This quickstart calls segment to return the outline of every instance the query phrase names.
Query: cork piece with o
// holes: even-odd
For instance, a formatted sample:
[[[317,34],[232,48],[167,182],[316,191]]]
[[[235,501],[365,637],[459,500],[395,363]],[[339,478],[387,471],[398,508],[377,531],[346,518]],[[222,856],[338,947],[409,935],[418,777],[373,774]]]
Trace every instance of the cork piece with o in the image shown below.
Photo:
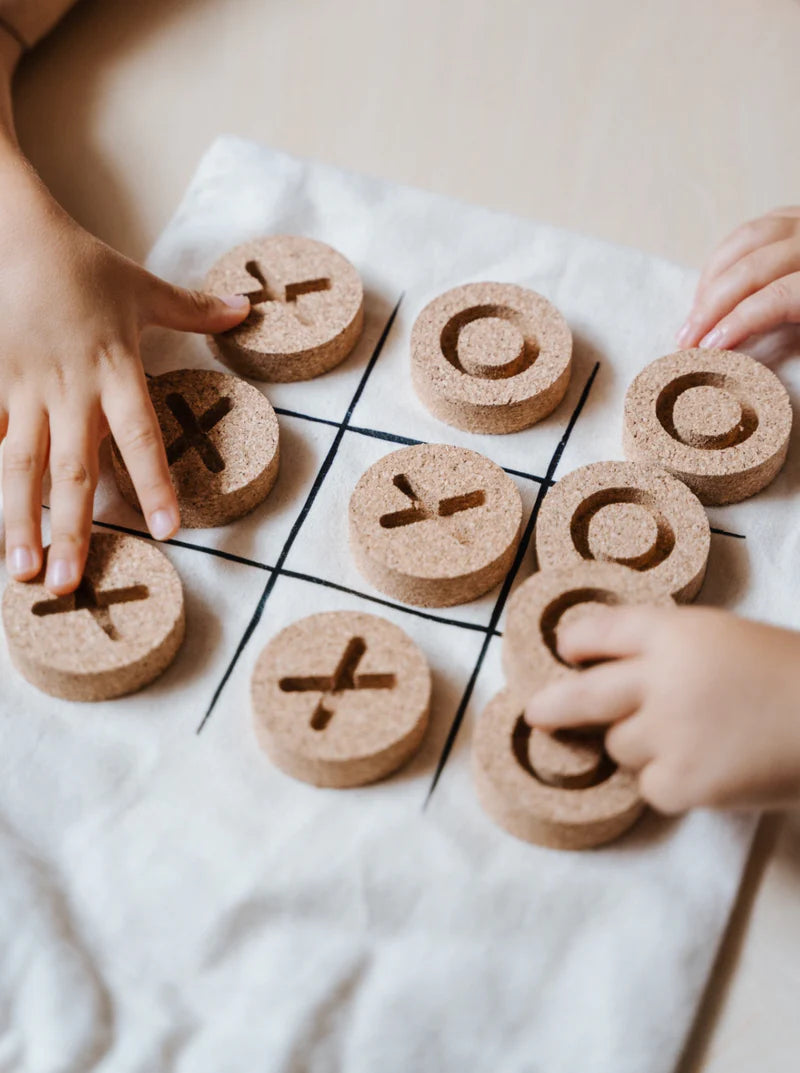
[[[499,466],[474,451],[444,444],[425,444],[400,449],[382,458],[362,475],[351,497],[349,510],[351,550],[360,572],[379,590],[405,603],[423,606],[449,606],[473,600],[501,582],[511,565],[519,542],[523,505],[516,484]]]
[[[186,369],[164,374],[148,380],[148,389],[163,436],[172,482],[176,492],[183,527],[202,528],[225,525],[248,513],[264,500],[274,485],[279,470],[279,429],[275,411],[262,393],[238,377],[213,371]],[[116,444],[112,442],[112,462],[117,483],[124,498],[139,511],[140,507],[132,481]]]
[[[3,623],[12,661],[21,674],[37,688],[56,697],[76,701],[101,701],[136,691],[156,679],[172,662],[184,638],[184,600],[179,576],[165,555],[153,544],[124,534],[92,533],[85,574],[75,594],[55,597],[43,585],[45,570],[31,583],[10,582],[5,591],[2,606]]]
[[[668,470],[690,487],[704,504],[713,505],[738,502],[759,492],[775,478],[785,461],[792,424],[792,410],[788,393],[774,373],[761,363],[739,352],[699,348],[676,352],[656,360],[639,373],[627,391],[624,415],[624,447],[627,458],[652,462]]]
[[[514,836],[534,844],[562,850],[580,850],[604,844],[622,835],[634,824],[644,809],[634,776],[614,766],[604,752],[600,742],[563,739],[529,727],[510,690],[503,690],[491,700],[477,722],[472,745],[473,776],[480,804],[493,821]]]
[[[635,776],[616,767],[604,751],[602,731],[579,728],[550,733],[528,726],[523,713],[528,698],[547,683],[582,671],[567,664],[559,653],[559,633],[566,623],[588,613],[598,604],[641,604],[674,605],[663,589],[654,591],[643,574],[617,563],[584,561],[563,567],[543,570],[529,578],[510,599],[503,637],[503,663],[508,685],[489,705],[477,724],[473,744],[473,770],[479,797],[485,810],[500,826],[526,841],[560,849],[581,849],[611,841],[627,830],[644,810]]]
[[[355,347],[363,328],[363,286],[357,270],[343,255],[322,242],[299,236],[275,235],[251,240],[227,252],[211,269],[205,281],[206,290],[222,295],[241,292],[251,300],[251,313],[243,323],[230,331],[208,338],[211,350],[221,361],[243,376],[274,382],[304,381],[320,375],[340,364]]]
[[[432,679],[425,655],[401,628],[379,617],[357,612],[328,612],[309,616],[285,628],[268,643],[257,661],[252,680],[252,701],[257,738],[275,765],[293,777],[320,787],[344,788],[367,784],[388,776],[411,758],[421,744],[427,728]]]
[[[686,485],[659,467],[643,463],[612,461],[592,463],[567,474],[548,491],[538,516],[534,543],[540,568],[566,567],[590,560],[617,562],[640,572],[655,591],[662,590],[680,601],[693,600],[704,581],[710,548],[710,524],[701,503]]]
[[[550,414],[565,396],[571,372],[572,340],[570,329],[560,312],[542,295],[514,284],[486,282],[461,285],[437,297],[422,310],[413,327],[411,339],[411,368],[413,385],[420,399],[433,415],[453,426],[477,433],[504,434],[527,428]]]

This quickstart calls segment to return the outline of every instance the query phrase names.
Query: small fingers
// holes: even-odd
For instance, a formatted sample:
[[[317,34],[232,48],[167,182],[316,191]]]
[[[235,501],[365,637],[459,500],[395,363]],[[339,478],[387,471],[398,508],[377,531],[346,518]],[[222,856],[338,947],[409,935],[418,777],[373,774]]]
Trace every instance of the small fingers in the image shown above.
[[[530,699],[525,709],[525,718],[533,726],[545,728],[607,724],[631,715],[641,705],[643,692],[636,660],[626,660],[608,663],[576,673],[548,685]]]
[[[20,402],[11,407],[3,454],[3,492],[7,566],[11,576],[18,580],[30,580],[41,570],[42,557],[41,530],[41,497],[42,475],[47,461],[48,443],[48,425],[46,412],[38,403]]]
[[[62,405],[51,413],[50,423],[51,527],[51,544],[48,554],[45,584],[57,596],[73,591],[79,583],[84,570],[90,539],[94,493],[97,481],[100,432],[99,407],[85,410],[81,404],[68,409]]]
[[[605,739],[605,748],[610,757],[620,766],[633,771],[639,771],[653,759],[654,750],[647,737],[645,723],[638,714],[615,722],[608,730]]]
[[[124,377],[119,374],[103,395],[102,404],[110,430],[118,447],[137,493],[141,509],[153,537],[162,541],[174,535],[180,525],[180,516],[174,490],[171,482],[162,436],[140,366],[136,374]]]
[[[741,258],[726,270],[713,279],[698,298],[690,315],[691,330],[682,336],[681,344],[688,347],[695,346],[729,313],[744,299],[772,282],[800,269],[800,245],[796,241],[784,240],[758,249]]]
[[[181,331],[213,334],[223,332],[234,327],[246,318],[250,311],[250,302],[246,296],[237,294],[221,297],[199,290],[187,290],[168,283],[153,276],[149,276],[146,301],[146,322]]]
[[[744,223],[727,236],[712,254],[704,268],[697,286],[697,296],[701,295],[711,282],[740,259],[760,247],[777,242],[787,237],[796,225],[796,221],[778,213],[773,213]]]
[[[632,656],[639,654],[645,649],[652,632],[665,609],[643,605],[629,606],[606,606],[597,603],[585,614],[566,624],[558,633],[558,651],[565,661],[576,664],[594,660]]]
[[[686,789],[685,780],[664,761],[656,759],[647,763],[639,774],[639,791],[642,798],[657,811],[666,814],[676,814],[685,811],[695,803]]]
[[[800,270],[773,281],[755,293],[745,298],[712,329],[701,341],[700,346],[732,349],[752,335],[766,332],[783,324],[800,322]]]

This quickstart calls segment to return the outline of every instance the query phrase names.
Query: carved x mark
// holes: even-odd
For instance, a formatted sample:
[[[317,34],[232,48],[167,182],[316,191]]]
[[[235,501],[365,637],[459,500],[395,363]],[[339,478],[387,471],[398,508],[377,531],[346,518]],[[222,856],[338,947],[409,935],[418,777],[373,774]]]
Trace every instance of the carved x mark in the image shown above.
[[[413,504],[408,508],[382,515],[378,521],[382,528],[397,528],[438,517],[448,517],[458,513],[484,505],[485,501],[485,492],[479,489],[459,495],[435,500],[428,500],[416,492],[408,477],[404,474],[398,474],[393,479],[393,483]]]
[[[310,721],[312,729],[321,731],[326,728],[334,714],[334,705],[330,702],[346,691],[386,689],[393,688],[396,684],[396,677],[394,673],[372,674],[357,673],[358,666],[367,649],[365,641],[358,636],[349,641],[334,673],[328,676],[285,677],[279,681],[279,688],[285,692],[319,692],[323,694],[315,708]]]
[[[258,262],[250,259],[245,266],[246,272],[260,284],[259,288],[245,293],[254,307],[265,303],[274,302],[282,303],[290,307],[297,320],[306,325],[310,325],[312,321],[303,313],[297,303],[297,299],[302,295],[331,289],[331,279],[324,277],[314,278],[286,284],[282,292],[273,290],[267,282],[264,274]],[[257,315],[260,311],[254,310]]]
[[[149,591],[146,585],[136,585],[110,590],[97,590],[88,577],[84,576],[75,592],[68,595],[38,602],[33,605],[32,612],[39,617],[88,610],[96,623],[113,642],[120,639],[110,615],[110,607],[116,604],[134,602],[148,599]]]
[[[196,450],[206,468],[213,473],[220,473],[225,467],[225,462],[217,449],[208,436],[209,431],[234,407],[230,397],[221,397],[198,418],[180,393],[171,393],[164,398],[166,404],[181,427],[183,433],[167,447],[167,459],[170,467],[191,449]]]

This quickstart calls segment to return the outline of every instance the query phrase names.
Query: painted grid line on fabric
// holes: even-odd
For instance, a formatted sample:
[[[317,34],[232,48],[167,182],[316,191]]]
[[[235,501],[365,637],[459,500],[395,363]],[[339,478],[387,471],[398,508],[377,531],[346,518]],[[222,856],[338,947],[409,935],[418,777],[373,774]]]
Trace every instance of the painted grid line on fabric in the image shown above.
[[[487,652],[493,634],[506,603],[511,588],[525,556],[532,537],[540,508],[548,489],[553,482],[554,475],[573,430],[586,402],[601,364],[596,362],[588,378],[562,436],[555,448],[518,547],[514,561],[503,583],[490,618],[489,626],[473,669],[452,722],[423,805],[425,809],[434,792],[446,764],[459,731]]]
[[[402,293],[389,317],[357,386],[344,417],[338,428],[332,443],[318,471],[313,484],[298,514],[265,586],[255,610],[197,729],[197,734],[201,732],[213,712],[218,700],[253,633],[261,620],[266,604],[272,592],[293,544],[337,455],[342,439],[372,371],[392,329],[403,298]]]

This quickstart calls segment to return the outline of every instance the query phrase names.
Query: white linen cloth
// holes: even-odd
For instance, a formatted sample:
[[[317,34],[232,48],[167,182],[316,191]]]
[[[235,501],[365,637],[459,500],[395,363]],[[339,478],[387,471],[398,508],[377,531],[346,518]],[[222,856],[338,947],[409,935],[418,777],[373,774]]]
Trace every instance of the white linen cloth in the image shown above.
[[[616,845],[579,855],[526,846],[494,826],[480,809],[470,780],[469,749],[474,718],[502,683],[498,637],[490,636],[464,719],[427,807],[423,807],[457,709],[483,648],[498,591],[470,605],[424,616],[368,600],[379,595],[356,573],[347,549],[346,505],[362,470],[397,444],[367,432],[465,444],[522,473],[556,477],[591,459],[619,458],[624,387],[643,364],[668,351],[694,285],[694,274],[640,253],[287,156],[229,136],[212,146],[149,260],[150,269],[184,285],[198,286],[217,255],[240,241],[267,232],[302,233],[330,242],[354,261],[366,283],[364,340],[340,369],[309,383],[262,386],[281,414],[282,456],[280,481],[262,508],[225,530],[181,532],[179,543],[164,548],[184,579],[188,611],[187,641],[170,671],[141,694],[102,705],[74,705],[47,698],[18,677],[0,645],[0,1071],[34,1073],[378,1073],[666,1073],[675,1067],[735,897],[753,831],[753,818],[698,811],[676,822],[649,815]],[[345,792],[314,789],[282,775],[259,750],[251,726],[248,687],[253,663],[266,641],[287,623],[315,611],[344,607],[381,613],[407,630],[432,661],[435,687],[431,729],[410,767],[378,786]],[[544,293],[564,312],[575,334],[575,369],[568,397],[553,416],[531,430],[505,437],[478,437],[439,424],[416,400],[408,379],[410,325],[425,302],[454,283],[483,279],[516,281]],[[744,536],[715,535],[703,600],[781,622],[797,623],[797,451],[777,482],[755,500],[712,513],[712,525]],[[201,338],[154,331],[144,350],[151,373],[187,365],[218,368]],[[97,503],[97,521],[142,530],[142,520],[121,501],[106,468]],[[355,406],[353,396],[402,291],[405,296]],[[599,369],[559,459],[556,449],[597,362]],[[235,657],[277,563],[283,565],[249,639]],[[295,523],[333,444],[337,448],[301,525]],[[517,477],[529,513],[540,488],[536,480]],[[796,398],[800,375],[792,361],[781,370]],[[228,669],[230,674],[199,736],[196,732]],[[529,547],[516,583],[534,569]],[[336,428],[351,407],[351,431]]]

